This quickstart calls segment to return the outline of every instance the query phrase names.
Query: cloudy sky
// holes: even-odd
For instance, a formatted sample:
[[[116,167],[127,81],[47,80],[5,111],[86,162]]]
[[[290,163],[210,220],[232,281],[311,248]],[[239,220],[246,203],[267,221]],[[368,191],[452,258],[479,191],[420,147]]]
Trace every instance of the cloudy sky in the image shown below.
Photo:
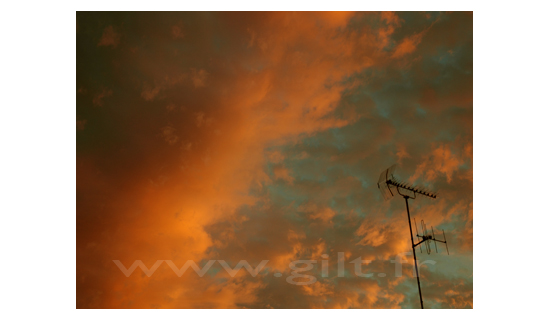
[[[419,308],[418,291],[411,267],[410,238],[404,200],[399,197],[384,202],[375,184],[381,171],[393,164],[399,164],[396,173],[401,179],[439,192],[438,199],[420,198],[410,201],[411,216],[435,228],[437,238],[445,229],[451,255],[418,253],[424,303],[426,308],[472,308],[473,298],[472,130],[473,14],[454,12],[291,13],[76,13],[76,168],[77,308]],[[255,276],[244,268],[237,272],[229,272],[243,259],[253,268],[267,261]],[[149,276],[139,267],[127,276],[119,267],[128,268],[139,259],[149,271]],[[200,277],[192,268],[178,270],[190,260],[206,272]],[[395,271],[399,255],[404,260],[401,277]],[[364,260],[361,277],[355,269],[357,259]],[[310,270],[295,262],[307,260]]]

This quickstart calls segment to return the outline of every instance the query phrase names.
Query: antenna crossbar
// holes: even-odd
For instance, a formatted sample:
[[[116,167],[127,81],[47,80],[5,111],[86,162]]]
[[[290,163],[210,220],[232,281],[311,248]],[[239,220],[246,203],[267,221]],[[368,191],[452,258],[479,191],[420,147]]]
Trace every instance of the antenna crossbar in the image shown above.
[[[398,188],[400,188],[411,191],[411,192],[416,193],[433,198],[437,198],[437,194],[428,191],[422,188],[407,184],[399,181],[392,177],[392,178],[386,181],[387,186],[388,185],[392,185]]]

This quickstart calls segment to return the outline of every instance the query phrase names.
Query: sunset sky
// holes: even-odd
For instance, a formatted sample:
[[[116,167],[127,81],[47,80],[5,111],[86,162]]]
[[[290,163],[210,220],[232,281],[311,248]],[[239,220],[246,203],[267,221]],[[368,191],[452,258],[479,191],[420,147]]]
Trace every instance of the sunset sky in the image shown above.
[[[473,308],[473,89],[473,16],[471,12],[243,12],[138,12],[128,13],[76,12],[76,308],[419,308],[418,291],[413,272],[409,230],[404,200],[399,196],[385,202],[376,186],[380,172],[397,163],[396,175],[405,181],[439,192],[437,199],[422,197],[410,201],[411,217],[435,228],[438,239],[443,228],[449,242],[449,256],[440,245],[438,254],[416,253],[420,261],[433,260],[421,266],[421,282],[425,308]],[[265,259],[269,261],[256,277],[243,269],[232,277],[218,261],[201,277],[190,268],[179,277],[166,260],[181,268],[189,260],[203,267],[209,260],[224,260],[231,268],[244,259],[254,268]],[[301,272],[317,278],[311,285],[297,285],[286,281],[293,271],[288,264],[298,260],[317,260],[312,270]],[[138,259],[148,268],[163,260],[149,277],[138,267],[128,278],[113,261],[117,260],[127,268]],[[372,277],[356,277],[352,260],[364,259],[363,273],[373,273]],[[397,254],[406,259],[401,277],[395,275]],[[336,272],[340,256],[344,256],[344,274]],[[322,275],[322,261],[328,262],[328,275]]]

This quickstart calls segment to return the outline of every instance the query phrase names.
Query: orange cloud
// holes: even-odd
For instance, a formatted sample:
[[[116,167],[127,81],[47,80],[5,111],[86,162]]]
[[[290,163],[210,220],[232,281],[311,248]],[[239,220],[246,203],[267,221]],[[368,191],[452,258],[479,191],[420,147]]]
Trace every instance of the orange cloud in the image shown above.
[[[428,181],[435,179],[440,174],[444,174],[446,177],[448,182],[452,182],[453,175],[464,161],[457,155],[452,152],[449,145],[440,145],[432,150],[430,156],[425,158],[425,159],[422,163],[418,165],[415,174],[410,178],[411,182],[415,180],[422,175]]]
[[[108,46],[117,47],[120,41],[121,35],[114,30],[113,26],[109,26],[105,28],[98,44],[98,46]]]
[[[392,58],[399,58],[403,56],[411,53],[415,51],[423,36],[423,33],[419,33],[406,38],[401,41],[397,46],[394,51],[392,55]]]
[[[112,90],[105,88],[103,88],[100,92],[95,95],[94,94],[93,101],[92,101],[94,105],[99,106],[103,106],[105,98],[111,96],[113,92]]]

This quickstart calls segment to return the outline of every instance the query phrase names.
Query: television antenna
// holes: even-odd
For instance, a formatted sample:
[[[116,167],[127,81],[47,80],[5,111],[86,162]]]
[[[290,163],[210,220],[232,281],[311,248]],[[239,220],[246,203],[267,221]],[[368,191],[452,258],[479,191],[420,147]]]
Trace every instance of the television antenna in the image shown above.
[[[419,293],[421,307],[423,310],[423,303],[415,249],[418,245],[422,253],[421,245],[423,242],[427,253],[430,254],[431,250],[430,241],[433,241],[437,253],[437,242],[443,243],[446,245],[447,253],[449,254],[446,237],[443,229],[443,236],[444,240],[435,239],[435,234],[432,226],[431,230],[431,235],[423,220],[421,220],[421,226],[422,234],[419,234],[416,222],[414,219],[417,239],[420,241],[415,244],[414,240],[409,210],[408,199],[416,199],[417,194],[429,197],[435,199],[437,194],[421,187],[417,187],[403,182],[397,179],[393,176],[396,166],[395,164],[381,173],[378,183],[378,187],[386,201],[396,195],[400,195],[405,199],[409,225],[411,240],[411,244],[415,266],[416,275]]]

